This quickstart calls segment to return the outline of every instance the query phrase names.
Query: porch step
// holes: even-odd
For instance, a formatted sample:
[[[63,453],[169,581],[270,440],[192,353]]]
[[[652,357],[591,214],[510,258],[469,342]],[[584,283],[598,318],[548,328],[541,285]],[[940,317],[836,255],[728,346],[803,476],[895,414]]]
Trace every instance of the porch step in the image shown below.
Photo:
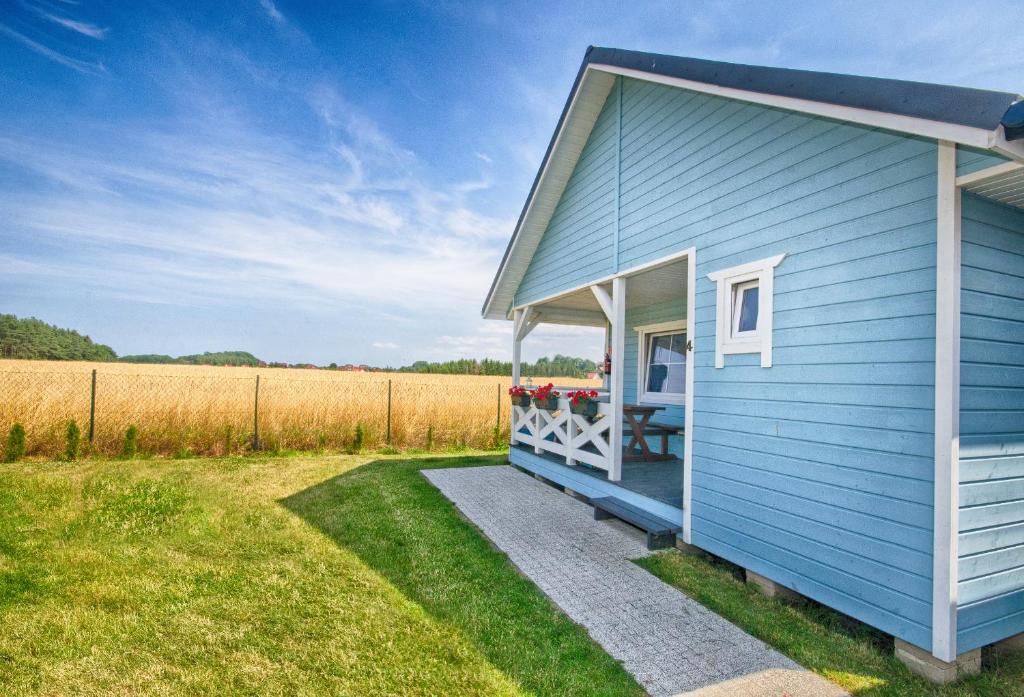
[[[675,536],[682,529],[669,521],[614,497],[604,497],[592,498],[591,502],[594,507],[594,520],[600,520],[615,517],[639,528],[647,533],[647,547],[651,550],[669,548],[675,546]]]

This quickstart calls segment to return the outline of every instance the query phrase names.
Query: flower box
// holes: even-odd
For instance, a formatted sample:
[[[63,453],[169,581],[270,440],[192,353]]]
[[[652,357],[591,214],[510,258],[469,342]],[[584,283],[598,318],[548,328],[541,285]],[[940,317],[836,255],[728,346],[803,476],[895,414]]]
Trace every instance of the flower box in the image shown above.
[[[531,400],[531,398],[525,387],[518,386],[514,386],[509,388],[508,392],[513,406],[517,406],[523,408],[529,408]]]
[[[549,396],[545,398],[533,397],[533,403],[537,408],[549,411],[555,411],[559,409],[558,400],[558,396]]]
[[[582,400],[575,403],[570,403],[570,411],[574,414],[582,416],[589,419],[596,417],[598,410],[598,401],[590,400],[582,401]]]
[[[593,390],[580,390],[578,391],[569,392],[566,396],[569,401],[570,409],[571,413],[585,417],[589,420],[593,420],[597,416],[598,410],[597,392]]]
[[[549,383],[548,385],[539,387],[530,392],[534,405],[539,409],[550,411],[555,411],[559,409],[558,400],[560,396],[560,392],[553,390],[553,384]]]

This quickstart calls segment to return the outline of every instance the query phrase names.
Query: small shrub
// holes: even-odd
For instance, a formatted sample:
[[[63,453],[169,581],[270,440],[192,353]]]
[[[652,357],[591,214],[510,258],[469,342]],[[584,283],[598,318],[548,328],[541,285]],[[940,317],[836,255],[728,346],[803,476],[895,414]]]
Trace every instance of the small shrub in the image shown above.
[[[502,440],[502,428],[498,425],[494,425],[492,432],[492,448],[496,450],[501,449],[503,445]]]
[[[428,427],[426,437],[426,450],[429,451],[433,449],[434,445],[434,430],[432,425]]]
[[[396,455],[402,453],[398,448],[391,446],[386,446],[379,449],[377,453],[384,455]]]
[[[65,439],[64,460],[70,462],[77,460],[80,451],[81,439],[81,432],[76,422],[72,420],[68,422],[65,434]]]
[[[360,424],[356,424],[355,430],[353,438],[349,448],[349,453],[354,454],[358,453],[363,449],[364,436],[365,436],[363,428]]]
[[[138,431],[137,427],[133,425],[129,425],[125,433],[122,451],[122,457],[126,459],[132,459],[136,457],[138,448]]]
[[[11,427],[7,436],[4,453],[3,461],[9,463],[14,462],[24,457],[26,449],[26,433],[23,425],[19,423],[14,423]]]

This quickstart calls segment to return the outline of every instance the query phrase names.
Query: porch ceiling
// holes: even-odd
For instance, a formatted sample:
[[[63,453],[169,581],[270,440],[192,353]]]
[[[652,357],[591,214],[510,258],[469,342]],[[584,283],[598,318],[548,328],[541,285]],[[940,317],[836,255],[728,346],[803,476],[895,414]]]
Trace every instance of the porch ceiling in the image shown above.
[[[626,297],[627,308],[653,305],[685,297],[687,288],[687,263],[685,259],[627,276]],[[606,319],[592,291],[588,286],[533,306],[541,321],[546,323],[571,324],[590,326],[605,326]],[[611,283],[604,283],[599,285],[611,294]]]
[[[1024,164],[1016,163],[1007,163],[972,174],[959,177],[958,182],[962,189],[983,197],[997,201],[1001,203],[1024,209]]]

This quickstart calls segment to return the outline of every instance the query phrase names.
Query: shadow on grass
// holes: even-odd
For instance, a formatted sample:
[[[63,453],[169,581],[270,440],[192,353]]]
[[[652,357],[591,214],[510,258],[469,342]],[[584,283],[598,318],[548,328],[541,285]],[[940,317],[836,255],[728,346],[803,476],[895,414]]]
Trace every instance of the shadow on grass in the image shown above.
[[[545,694],[629,695],[643,693],[632,677],[508,563],[505,555],[495,549],[418,471],[427,469],[505,464],[505,455],[470,455],[462,456],[376,460],[283,499],[280,503],[345,549],[353,553],[434,618],[458,629],[493,665],[530,692]]]

